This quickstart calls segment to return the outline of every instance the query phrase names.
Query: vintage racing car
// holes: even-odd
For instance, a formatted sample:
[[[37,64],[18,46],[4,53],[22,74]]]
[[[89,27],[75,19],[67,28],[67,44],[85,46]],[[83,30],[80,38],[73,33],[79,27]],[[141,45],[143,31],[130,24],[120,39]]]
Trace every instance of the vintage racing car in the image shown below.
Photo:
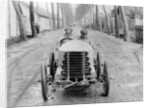
[[[99,83],[102,84],[103,89],[102,94],[102,96],[108,96],[109,94],[109,79],[107,69],[107,64],[105,60],[104,63],[101,63],[100,56],[99,52],[95,52],[93,48],[87,43],[81,40],[72,40],[68,39],[70,40],[64,43],[59,47],[57,51],[55,51],[51,52],[49,57],[48,61],[42,63],[41,70],[41,79],[42,93],[44,101],[46,101],[48,100],[48,96],[49,86],[51,86],[57,89],[64,90],[79,90],[84,89],[93,84]],[[66,41],[65,38],[64,41]]]

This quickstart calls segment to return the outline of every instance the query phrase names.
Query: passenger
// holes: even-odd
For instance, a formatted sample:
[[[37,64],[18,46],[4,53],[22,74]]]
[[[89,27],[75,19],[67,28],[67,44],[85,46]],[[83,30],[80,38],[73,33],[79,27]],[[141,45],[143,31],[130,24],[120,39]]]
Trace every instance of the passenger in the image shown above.
[[[35,28],[37,32],[38,35],[40,32],[40,25],[37,23],[35,23]]]
[[[80,31],[81,35],[80,34],[79,40],[81,40],[87,42],[93,49],[95,53],[94,54],[97,54],[97,48],[95,44],[93,44],[93,43],[88,37],[88,31],[84,29]],[[95,56],[97,55],[93,55]]]
[[[80,31],[81,35],[79,38],[79,40],[80,40],[84,41],[88,43],[94,48],[92,41],[88,39],[88,35],[87,37],[88,31],[84,29]]]

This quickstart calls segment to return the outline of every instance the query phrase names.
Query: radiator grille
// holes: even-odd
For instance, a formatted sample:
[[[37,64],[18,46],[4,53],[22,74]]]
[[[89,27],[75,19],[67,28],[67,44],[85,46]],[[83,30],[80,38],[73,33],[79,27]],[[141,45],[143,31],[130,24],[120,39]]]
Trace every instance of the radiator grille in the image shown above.
[[[89,66],[90,65],[89,61],[88,54],[87,52],[66,52],[64,55],[64,59],[62,68],[63,68],[65,73],[67,74],[67,72],[70,76],[69,77],[71,78],[76,77],[81,78],[79,77],[83,77],[84,72],[86,74],[84,75],[89,75],[91,70]]]

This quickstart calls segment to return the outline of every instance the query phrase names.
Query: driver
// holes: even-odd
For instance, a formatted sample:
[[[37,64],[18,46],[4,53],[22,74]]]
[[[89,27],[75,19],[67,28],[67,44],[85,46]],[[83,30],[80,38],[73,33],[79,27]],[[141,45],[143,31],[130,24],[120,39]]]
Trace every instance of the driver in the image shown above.
[[[68,40],[72,40],[72,32],[73,30],[71,28],[67,28],[65,29],[65,34],[63,35],[63,37],[61,37],[61,39],[59,40],[59,43],[62,45],[63,43],[65,43],[66,41],[68,41]],[[64,40],[63,42],[62,40]],[[65,39],[67,39],[65,40]],[[62,42],[61,41],[62,41]]]
[[[72,31],[74,31],[70,28],[66,28],[65,31],[65,35],[64,33],[63,37],[60,38],[56,45],[56,49],[57,51],[59,47],[66,42],[73,39],[72,36]]]
[[[93,43],[88,37],[88,31],[85,29],[84,29],[80,31],[81,35],[80,34],[79,40],[85,41],[86,42],[90,45],[91,45],[93,49],[96,49],[95,45]]]

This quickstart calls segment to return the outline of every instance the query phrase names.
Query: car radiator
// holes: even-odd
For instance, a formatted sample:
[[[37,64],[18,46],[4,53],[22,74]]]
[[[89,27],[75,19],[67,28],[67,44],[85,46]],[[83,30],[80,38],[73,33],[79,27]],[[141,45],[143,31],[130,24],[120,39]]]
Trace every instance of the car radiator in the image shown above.
[[[68,75],[70,81],[71,80],[75,81],[78,80],[83,80],[83,77],[90,74],[91,68],[90,70],[90,65],[89,61],[88,54],[87,52],[66,52],[64,55],[64,59],[62,68],[63,68],[65,74]]]

